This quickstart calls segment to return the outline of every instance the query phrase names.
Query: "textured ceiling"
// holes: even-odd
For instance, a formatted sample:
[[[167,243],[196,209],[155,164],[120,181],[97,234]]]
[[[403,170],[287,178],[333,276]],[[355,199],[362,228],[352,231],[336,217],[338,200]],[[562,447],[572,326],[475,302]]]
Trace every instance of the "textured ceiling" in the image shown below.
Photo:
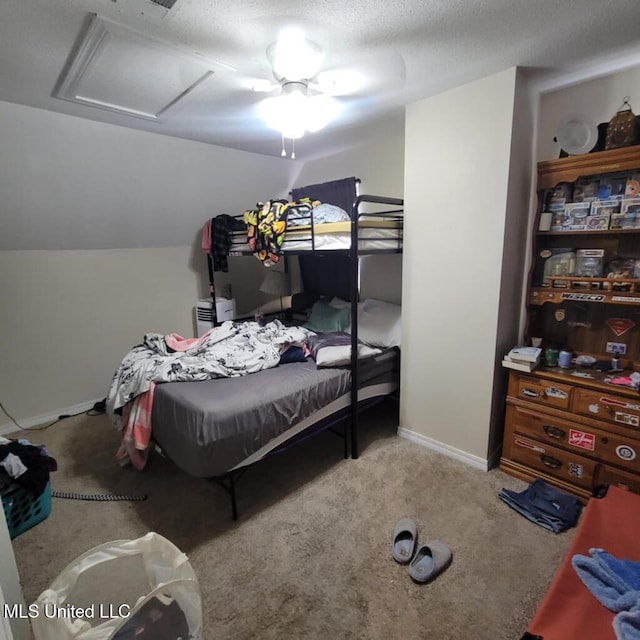
[[[271,155],[280,155],[280,137],[261,123],[256,106],[264,96],[246,88],[253,79],[273,80],[265,52],[283,26],[299,26],[326,51],[324,71],[358,70],[366,80],[359,92],[342,98],[343,110],[337,120],[321,132],[305,136],[297,145],[299,159],[324,154],[362,138],[368,126],[402,127],[403,105],[516,65],[527,68],[536,81],[551,83],[566,78],[585,77],[603,61],[628,60],[639,52],[640,1],[636,0],[415,0],[269,0],[178,0],[169,12],[147,0],[1,0],[0,5],[0,100],[22,104],[130,127]],[[55,97],[92,14],[165,44],[178,55],[205,61],[215,71],[186,100],[160,120],[144,119]],[[151,87],[155,74],[145,77],[149,93],[162,96],[166,79],[158,73],[158,87]],[[118,57],[116,71],[126,77],[136,62]]]

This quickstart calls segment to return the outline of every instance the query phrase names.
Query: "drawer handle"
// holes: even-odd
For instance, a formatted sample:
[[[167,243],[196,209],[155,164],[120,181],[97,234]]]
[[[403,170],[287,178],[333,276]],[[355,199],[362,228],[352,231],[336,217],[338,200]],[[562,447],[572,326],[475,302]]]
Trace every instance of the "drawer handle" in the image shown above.
[[[544,454],[540,454],[540,458],[544,465],[554,469],[558,469],[562,466],[562,462],[559,460],[550,456]]]
[[[520,392],[523,395],[527,397],[539,397],[542,393],[531,388],[523,387]]]
[[[544,425],[543,428],[545,432],[548,436],[559,440],[564,438],[566,434],[564,430],[558,427],[548,425]]]

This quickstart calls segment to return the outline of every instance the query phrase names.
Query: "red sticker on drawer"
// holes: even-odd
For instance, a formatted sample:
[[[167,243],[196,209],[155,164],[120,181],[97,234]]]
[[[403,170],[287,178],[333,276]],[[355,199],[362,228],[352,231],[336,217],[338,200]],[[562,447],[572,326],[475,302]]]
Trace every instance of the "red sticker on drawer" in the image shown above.
[[[601,397],[600,400],[603,404],[617,406],[631,410],[640,410],[640,405],[626,401],[624,401],[617,399],[605,397]]]
[[[527,440],[524,440],[517,438],[514,441],[516,445],[518,445],[532,450],[541,453],[545,453],[546,449],[537,445],[534,443]]]
[[[588,450],[593,451],[595,450],[595,436],[592,434],[584,432],[578,430],[570,429],[569,432],[569,438],[568,443],[573,446],[574,446]]]

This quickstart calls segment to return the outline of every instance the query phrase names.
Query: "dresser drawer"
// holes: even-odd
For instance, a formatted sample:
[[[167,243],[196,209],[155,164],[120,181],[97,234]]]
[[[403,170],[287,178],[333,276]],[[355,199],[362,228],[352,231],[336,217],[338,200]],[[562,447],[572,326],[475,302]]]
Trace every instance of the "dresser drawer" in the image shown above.
[[[508,411],[512,432],[555,446],[574,451],[579,454],[620,466],[632,472],[640,473],[640,440],[606,430],[580,424],[577,420],[559,418],[522,407],[511,406]]]
[[[512,435],[509,444],[509,459],[526,466],[534,470],[583,488],[589,490],[593,489],[595,472],[598,462],[568,451],[552,446],[544,442],[539,442],[516,433]]]
[[[595,486],[606,484],[611,485],[630,490],[635,493],[640,493],[640,476],[631,474],[621,470],[604,465],[599,465],[596,471]]]
[[[597,391],[578,388],[573,392],[575,393],[573,406],[575,413],[638,429],[640,434],[640,395],[637,400]]]
[[[567,385],[538,378],[530,378],[522,376],[517,380],[517,396],[519,399],[542,404],[548,406],[563,409],[568,409],[570,405],[571,395],[573,388]]]

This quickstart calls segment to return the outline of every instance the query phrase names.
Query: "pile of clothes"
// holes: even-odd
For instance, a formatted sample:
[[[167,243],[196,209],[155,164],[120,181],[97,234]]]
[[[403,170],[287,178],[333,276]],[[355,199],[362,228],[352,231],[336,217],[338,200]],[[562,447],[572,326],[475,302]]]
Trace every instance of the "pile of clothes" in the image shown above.
[[[576,525],[583,507],[576,497],[559,491],[550,486],[540,479],[535,479],[527,489],[520,493],[502,488],[498,495],[507,505],[534,523],[555,533],[559,533]]]
[[[49,456],[46,448],[42,445],[34,445],[25,439],[11,440],[0,436],[0,493],[12,485],[17,484],[31,493],[34,498],[39,497],[44,491],[49,480],[49,473],[57,470],[57,463],[55,459]]]

